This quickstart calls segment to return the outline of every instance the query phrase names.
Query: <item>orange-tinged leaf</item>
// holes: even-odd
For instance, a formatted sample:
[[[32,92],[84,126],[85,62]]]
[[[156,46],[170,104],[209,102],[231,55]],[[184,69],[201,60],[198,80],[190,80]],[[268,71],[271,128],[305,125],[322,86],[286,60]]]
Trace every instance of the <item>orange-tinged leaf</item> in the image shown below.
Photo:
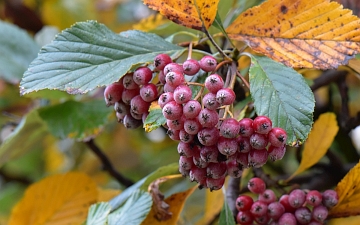
[[[98,188],[98,197],[97,202],[105,202],[109,201],[113,198],[121,193],[121,191],[117,189],[106,189]]]
[[[169,210],[172,214],[171,218],[168,220],[158,221],[156,218],[155,214],[155,210],[151,209],[151,210],[144,221],[143,220],[142,225],[159,225],[163,224],[170,225],[176,225],[179,218],[181,212],[184,206],[186,200],[193,192],[193,191],[197,189],[197,185],[183,192],[179,192],[172,195],[166,198],[165,201],[169,206]]]
[[[344,217],[351,216],[360,215],[360,163],[359,163],[352,168],[338,184],[335,190],[339,196],[339,200],[338,204],[329,211],[329,217]]]
[[[331,145],[337,133],[339,128],[337,124],[336,117],[334,113],[325,113],[320,115],[318,119],[316,120],[310,133],[307,141],[306,141],[302,155],[302,159],[298,168],[287,180],[290,180],[297,175],[301,173],[315,164],[324,156],[328,149]]]
[[[137,23],[133,25],[133,29],[140,30],[146,32],[148,32],[159,27],[160,26],[170,21],[160,14],[153,14],[143,19]]]
[[[70,172],[70,173],[55,175],[48,177],[32,185],[27,189],[23,198],[13,209],[9,223],[9,225],[40,225],[44,224],[48,225],[73,224],[81,224],[86,219],[89,206],[97,201],[98,195],[98,191],[95,182],[85,174],[78,172]]]
[[[345,9],[340,4],[326,0],[269,0],[260,5],[249,9],[240,15],[227,29],[229,37],[236,40],[245,41],[252,49],[288,66],[295,67],[326,69],[336,68],[340,65],[347,64],[349,59],[355,57],[355,54],[360,51],[360,19],[352,14],[351,10]]]
[[[216,15],[219,0],[191,0],[187,1],[179,0],[143,0],[144,4],[145,4],[150,8],[160,12],[163,15],[174,22],[183,26],[198,30],[203,30],[203,24],[207,30],[210,27],[214,20]]]
[[[211,191],[207,188],[205,196],[205,201],[204,214],[201,220],[197,222],[197,225],[208,224],[212,221],[213,221],[215,217],[219,214],[223,206],[224,202],[224,195],[222,191]]]
[[[350,216],[352,217],[341,218],[331,219],[328,221],[328,225],[345,225],[343,224],[350,225],[359,225],[360,223],[360,216]]]

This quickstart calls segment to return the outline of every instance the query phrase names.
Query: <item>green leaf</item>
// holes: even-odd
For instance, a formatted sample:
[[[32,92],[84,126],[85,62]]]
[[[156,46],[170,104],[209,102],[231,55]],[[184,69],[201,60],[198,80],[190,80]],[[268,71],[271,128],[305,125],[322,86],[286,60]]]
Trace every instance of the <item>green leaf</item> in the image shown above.
[[[219,224],[220,225],[234,225],[236,224],[232,213],[230,208],[225,198],[223,207],[220,213]]]
[[[59,138],[70,138],[83,139],[88,137],[93,136],[99,133],[102,127],[108,120],[109,115],[113,112],[113,108],[107,108],[103,100],[90,101],[86,102],[77,102],[72,100],[64,103],[39,109],[39,114],[42,119],[47,123],[49,130],[53,135]]]
[[[48,133],[46,125],[39,116],[36,110],[27,114],[16,127],[14,131],[4,140],[0,147],[0,167],[6,162],[12,159],[20,156],[32,150],[40,147],[45,135]]]
[[[311,129],[313,121],[313,113],[315,105],[314,95],[303,77],[293,69],[285,66],[266,57],[255,56],[251,55],[250,78],[250,89],[251,95],[254,101],[255,110],[258,115],[264,115],[269,117],[272,121],[274,127],[280,127],[286,130],[288,135],[287,143],[290,144],[295,145],[297,141],[303,142],[307,137]]]
[[[40,48],[26,31],[21,29],[14,25],[4,22],[0,20],[0,28],[1,32],[0,39],[0,77],[11,83],[18,83],[31,62],[31,61],[35,59]]]
[[[125,31],[119,34],[114,33],[105,26],[94,21],[76,23],[70,28],[57,35],[54,41],[42,48],[38,56],[30,65],[28,69],[25,73],[20,85],[20,91],[22,95],[43,89],[54,89],[66,91],[71,94],[82,94],[101,86],[105,86],[117,81],[125,74],[139,65],[153,62],[154,57],[160,53],[166,53],[174,57],[185,49],[166,41],[157,35],[134,30]]]
[[[160,107],[157,103],[155,105],[153,102],[149,110],[149,115],[147,116],[143,126],[144,127],[146,132],[150,132],[158,128],[166,123],[166,119],[163,115],[162,113],[162,109]]]
[[[169,165],[161,167],[156,170],[150,174],[133,185],[126,189],[119,195],[110,200],[109,203],[111,205],[112,209],[115,209],[122,205],[129,197],[132,193],[139,189],[146,191],[149,185],[154,181],[159,178],[167,175],[178,174],[178,163],[174,163]]]
[[[144,191],[138,190],[136,191],[135,191],[121,208],[115,211],[108,216],[108,224],[110,225],[125,224],[137,225],[142,223],[142,222],[146,217],[148,213],[149,213],[152,206],[152,199],[149,193]]]
[[[99,203],[95,204],[94,204],[89,208],[89,212],[87,218],[86,225],[106,225],[107,223],[107,218],[110,213],[111,209],[111,207],[108,203],[104,202]]]

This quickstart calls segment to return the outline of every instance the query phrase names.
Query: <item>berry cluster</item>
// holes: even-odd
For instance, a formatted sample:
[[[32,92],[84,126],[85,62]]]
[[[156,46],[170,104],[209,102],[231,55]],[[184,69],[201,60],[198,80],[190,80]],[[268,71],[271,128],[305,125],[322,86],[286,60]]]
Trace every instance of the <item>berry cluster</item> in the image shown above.
[[[335,206],[338,202],[338,194],[333,190],[327,190],[322,193],[316,190],[304,191],[305,190],[296,189],[290,192],[290,194],[282,195],[278,201],[274,192],[270,189],[266,189],[266,185],[262,179],[255,177],[248,182],[248,189],[253,193],[259,195],[257,200],[255,202],[250,196],[244,195],[240,195],[236,200],[236,206],[238,213],[236,217],[237,223],[244,225],[252,224],[255,222],[260,225],[264,224],[277,225],[295,225],[299,224],[304,225],[319,225],[324,223],[328,215],[328,209]]]
[[[254,119],[246,118],[239,121],[232,118],[226,118],[226,107],[233,104],[236,96],[233,90],[224,86],[224,79],[219,75],[211,72],[216,70],[217,62],[213,56],[205,56],[199,61],[190,58],[181,64],[173,62],[169,55],[159,53],[154,60],[154,71],[147,67],[139,67],[132,73],[126,74],[121,80],[106,87],[104,95],[107,106],[114,105],[118,121],[123,123],[128,128],[138,128],[146,118],[151,102],[157,101],[162,110],[162,114],[166,119],[167,134],[171,139],[179,141],[178,150],[180,155],[179,164],[179,171],[185,176],[190,176],[191,181],[198,182],[200,188],[207,187],[213,190],[218,190],[223,186],[226,175],[240,178],[243,168],[252,167],[260,167],[266,163],[268,159],[273,161],[281,159],[285,154],[287,134],[282,128],[272,127],[272,122],[267,116],[259,116]],[[210,74],[202,85],[187,82],[186,77],[197,74],[201,70]],[[199,96],[194,97],[190,85],[201,85],[203,89]],[[157,85],[151,83],[153,72],[157,72],[159,81]]]

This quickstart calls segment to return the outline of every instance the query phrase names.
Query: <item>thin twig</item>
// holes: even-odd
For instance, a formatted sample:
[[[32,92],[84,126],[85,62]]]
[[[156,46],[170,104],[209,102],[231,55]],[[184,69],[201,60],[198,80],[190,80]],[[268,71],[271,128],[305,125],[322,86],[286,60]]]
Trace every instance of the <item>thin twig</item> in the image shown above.
[[[250,90],[250,86],[246,79],[242,76],[238,70],[236,70],[236,73],[237,75],[248,89],[249,90]]]
[[[99,158],[103,165],[103,169],[105,170],[120,183],[125,186],[128,187],[134,184],[131,180],[125,177],[113,168],[113,167],[109,159],[108,158],[96,144],[93,139],[89,139],[91,140],[85,142],[85,143],[95,155]]]
[[[240,182],[241,178],[236,178],[230,177],[229,180],[227,189],[226,194],[226,199],[229,206],[232,212],[234,217],[236,217],[237,213],[237,208],[236,210],[235,202],[237,198],[240,194]]]

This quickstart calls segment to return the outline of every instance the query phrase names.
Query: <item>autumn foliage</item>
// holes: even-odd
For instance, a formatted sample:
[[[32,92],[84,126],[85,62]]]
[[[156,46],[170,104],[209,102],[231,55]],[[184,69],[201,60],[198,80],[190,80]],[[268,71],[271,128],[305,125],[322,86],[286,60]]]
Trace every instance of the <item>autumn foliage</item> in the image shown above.
[[[16,4],[7,0],[0,3],[0,105],[3,115],[0,120],[3,127],[0,133],[0,225],[87,224],[200,224],[247,224],[247,219],[260,224],[277,224],[281,215],[292,216],[296,225],[296,207],[311,213],[320,204],[327,216],[318,220],[310,216],[305,224],[315,220],[322,224],[359,224],[360,206],[360,165],[359,161],[360,125],[360,60],[360,4],[347,0],[253,0],[188,0],[98,1],[85,4],[81,1],[74,1],[72,7],[63,0],[51,1],[26,1]],[[308,201],[298,206],[285,206],[284,198],[298,191],[303,198],[309,193],[325,193],[326,189],[336,191],[336,204],[330,206],[325,200],[316,205]],[[239,203],[239,195],[265,208],[274,202],[283,208],[279,217],[262,217]],[[190,100],[196,102],[189,110],[199,107],[196,116],[187,117],[183,109]],[[264,197],[265,187],[275,200],[266,204],[254,198],[254,194]],[[254,176],[264,189],[260,191],[251,186]],[[194,134],[184,128],[184,123],[193,125]],[[211,86],[217,82],[222,86],[214,91]],[[211,116],[215,117],[213,124],[207,121]],[[145,79],[141,73],[149,73]],[[220,126],[227,123],[230,128]]]

